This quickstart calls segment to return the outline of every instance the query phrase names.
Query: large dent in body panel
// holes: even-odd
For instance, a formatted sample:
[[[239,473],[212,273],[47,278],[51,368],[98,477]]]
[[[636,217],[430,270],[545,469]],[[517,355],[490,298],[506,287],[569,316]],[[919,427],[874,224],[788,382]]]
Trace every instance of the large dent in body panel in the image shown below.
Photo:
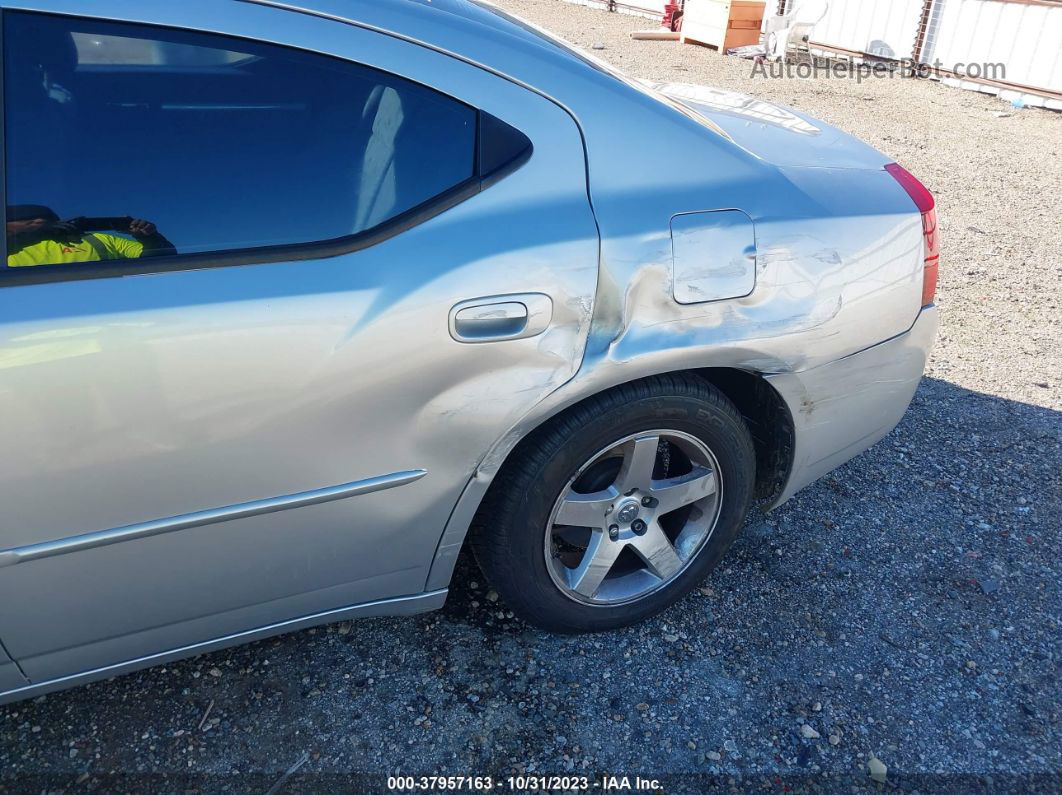
[[[694,211],[713,194],[710,180],[692,194],[677,190],[668,202],[655,184],[640,206],[626,192],[595,203],[602,241],[593,317],[581,368],[571,381],[545,399],[506,434],[476,468],[475,480],[488,484],[514,445],[532,428],[566,406],[615,385],[661,372],[704,367],[731,367],[769,375],[800,372],[843,357],[905,331],[916,317],[921,293],[921,223],[908,198],[884,172],[791,169],[748,172],[746,180],[720,172],[728,203],[741,205],[755,222],[758,251],[755,290],[746,297],[692,305],[678,304],[672,293],[670,218],[677,212]],[[610,234],[616,218],[637,210],[629,224],[645,231],[624,235]],[[648,222],[654,204],[658,204],[655,222]]]
[[[634,276],[625,293],[617,331],[604,350],[599,351],[596,360],[588,356],[583,366],[589,368],[605,364],[632,365],[645,356],[669,361],[675,353],[686,360],[696,356],[699,351],[715,350],[713,366],[762,367],[771,372],[792,369],[786,362],[753,349],[731,347],[724,351],[719,346],[726,342],[742,339],[742,330],[748,330],[751,321],[735,301],[725,301],[688,307],[675,302],[670,291],[670,270],[665,263],[642,267]],[[706,366],[689,363],[678,367]]]
[[[727,366],[767,373],[799,371],[833,360],[897,335],[911,326],[918,311],[922,276],[920,219],[907,202],[897,202],[887,173],[789,168],[748,198],[749,213],[755,221],[757,253],[755,290],[745,297],[691,305],[678,304],[670,293],[670,252],[664,231],[604,240],[597,308],[584,370],[619,365],[630,371],[640,370],[636,363],[644,361],[645,372],[633,372],[632,377],[675,368]]]
[[[509,407],[511,424],[527,409],[526,400],[532,400],[555,388],[572,377],[578,368],[582,353],[582,343],[589,325],[589,307],[578,297],[573,297],[566,306],[558,304],[554,314],[554,322],[544,333],[526,340],[523,357],[514,362],[508,355],[507,341],[494,343],[498,351],[485,350],[475,370],[464,374],[462,379],[431,398],[418,413],[415,422],[427,425],[443,421],[471,421],[485,414],[496,415],[498,406]]]

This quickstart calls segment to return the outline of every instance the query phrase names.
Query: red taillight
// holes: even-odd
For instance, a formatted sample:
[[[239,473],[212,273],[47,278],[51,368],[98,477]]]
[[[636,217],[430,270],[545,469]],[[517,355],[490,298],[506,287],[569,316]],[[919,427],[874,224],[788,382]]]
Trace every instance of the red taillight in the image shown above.
[[[922,216],[925,245],[925,264],[923,280],[922,301],[922,307],[927,306],[933,303],[937,286],[939,271],[939,234],[937,224],[937,215],[935,207],[927,212],[923,212]]]
[[[885,166],[885,170],[889,172],[907,192],[921,213],[924,239],[924,269],[922,299],[923,307],[933,303],[938,279],[940,245],[934,197],[919,180],[898,164],[892,163]]]

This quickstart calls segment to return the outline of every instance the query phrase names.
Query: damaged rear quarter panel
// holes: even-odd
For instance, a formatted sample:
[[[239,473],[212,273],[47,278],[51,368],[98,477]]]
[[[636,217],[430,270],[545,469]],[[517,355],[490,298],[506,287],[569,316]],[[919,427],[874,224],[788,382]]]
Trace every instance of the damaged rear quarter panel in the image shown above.
[[[595,86],[596,101],[577,110],[587,152],[590,193],[601,241],[592,319],[581,367],[570,381],[546,397],[516,423],[485,455],[452,514],[427,587],[445,586],[465,531],[490,483],[520,438],[570,405],[619,384],[664,372],[709,367],[729,367],[766,375],[799,372],[862,350],[909,328],[919,312],[922,274],[922,220],[901,187],[882,169],[781,168],[756,157],[691,117],[678,114],[652,97],[633,94],[606,81]],[[671,221],[677,214],[740,209],[756,226],[755,288],[745,297],[680,305],[674,298]],[[665,137],[670,151],[683,153],[673,168],[653,155]],[[618,129],[612,99],[622,104],[624,124]]]
[[[753,176],[730,204],[748,213],[755,225],[756,253],[755,289],[745,297],[680,305],[672,294],[672,248],[665,226],[637,235],[610,236],[609,202],[595,202],[602,230],[602,260],[591,340],[583,370],[621,368],[632,377],[691,367],[725,366],[765,373],[800,371],[850,354],[901,333],[911,326],[918,312],[922,275],[920,218],[886,172],[821,169],[766,169]],[[703,253],[706,262],[726,255],[706,248]],[[705,195],[715,192],[709,180],[702,188]],[[695,201],[693,197],[677,196],[674,202]]]

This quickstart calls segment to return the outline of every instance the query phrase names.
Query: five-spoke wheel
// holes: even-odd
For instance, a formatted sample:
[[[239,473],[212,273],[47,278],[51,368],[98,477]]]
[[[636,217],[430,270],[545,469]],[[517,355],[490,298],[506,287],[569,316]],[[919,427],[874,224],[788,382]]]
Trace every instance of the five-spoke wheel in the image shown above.
[[[588,459],[562,491],[550,517],[545,533],[545,552],[551,576],[559,589],[573,599],[591,604],[622,604],[658,589],[679,574],[710,537],[718,515],[722,486],[717,461],[705,444],[694,436],[675,430],[661,429],[632,434]],[[611,477],[611,482],[601,488],[602,481]]]
[[[471,538],[476,557],[492,585],[516,613],[539,626],[566,632],[602,630],[633,623],[660,611],[689,591],[714,567],[739,531],[751,500],[755,474],[755,451],[746,425],[733,405],[710,383],[695,377],[659,376],[627,384],[581,402],[528,436],[509,457],[474,519]]]

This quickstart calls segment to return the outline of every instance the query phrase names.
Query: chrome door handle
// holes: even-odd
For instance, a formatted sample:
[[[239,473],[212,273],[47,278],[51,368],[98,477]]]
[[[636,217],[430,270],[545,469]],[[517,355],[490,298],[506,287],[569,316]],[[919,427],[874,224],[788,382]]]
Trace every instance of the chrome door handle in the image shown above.
[[[536,293],[527,293],[484,297],[460,302],[451,309],[449,317],[449,328],[451,336],[459,342],[476,343],[519,339],[534,336],[544,331],[548,326],[552,316],[552,301],[547,295]]]

